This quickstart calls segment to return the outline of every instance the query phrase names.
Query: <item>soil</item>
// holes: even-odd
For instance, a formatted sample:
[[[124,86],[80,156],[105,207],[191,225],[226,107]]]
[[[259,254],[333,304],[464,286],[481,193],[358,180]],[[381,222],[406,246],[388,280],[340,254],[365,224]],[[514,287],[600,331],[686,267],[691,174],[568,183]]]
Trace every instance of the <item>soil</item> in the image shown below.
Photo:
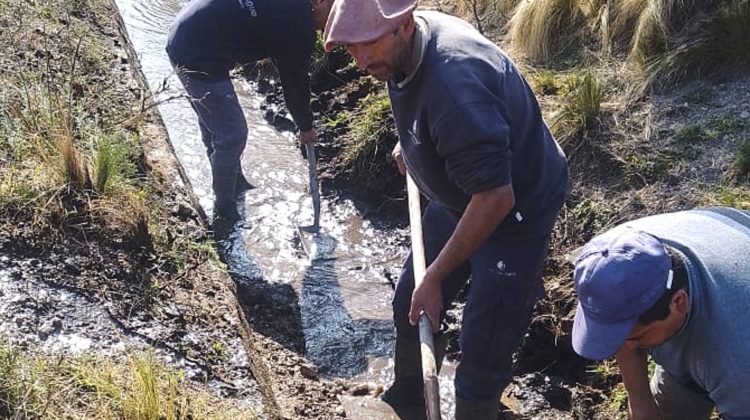
[[[209,383],[222,396],[257,405],[260,417],[281,418],[329,419],[343,417],[343,410],[335,395],[348,392],[349,384],[321,381],[314,366],[303,358],[299,330],[283,323],[289,307],[256,300],[275,294],[283,297],[284,291],[250,293],[240,278],[238,283],[242,306],[237,302],[238,288],[218,260],[207,253],[189,252],[188,243],[211,248],[214,237],[177,161],[159,116],[149,102],[149,93],[114,4],[105,0],[92,2],[63,19],[48,22],[29,15],[23,22],[0,19],[0,36],[12,39],[0,48],[0,68],[6,73],[21,74],[32,69],[47,68],[50,79],[68,80],[69,58],[76,54],[73,27],[80,24],[89,29],[96,45],[88,46],[96,51],[105,51],[100,62],[92,61],[74,87],[75,94],[92,98],[93,109],[86,111],[109,121],[118,121],[141,141],[142,148],[136,178],[146,192],[149,210],[148,223],[127,231],[108,225],[100,210],[89,208],[86,194],[71,189],[55,196],[64,212],[52,218],[28,208],[4,205],[0,210],[0,268],[13,280],[39,279],[42,291],[22,295],[7,307],[13,311],[2,337],[9,343],[26,347],[41,347],[63,333],[75,333],[95,324],[92,351],[119,348],[113,341],[143,349],[155,348],[199,385]],[[64,292],[78,300],[102,309],[102,320],[87,312],[75,315],[75,307],[55,306],[54,300],[39,298]]]
[[[170,244],[210,242],[213,238],[175,159],[158,115],[152,108],[145,110],[145,122],[131,128],[142,140],[144,153],[138,175],[148,184],[153,208],[150,224],[127,236],[118,233],[85,207],[84,198],[74,193],[59,196],[70,213],[64,219],[41,221],[27,208],[0,207],[0,256],[0,267],[42,279],[53,290],[66,290],[102,307],[121,335],[136,338],[190,363],[196,382],[218,381],[225,396],[243,398],[248,379],[256,380],[268,418],[332,419],[345,417],[337,395],[377,393],[378,389],[322,380],[313,365],[301,356],[304,351],[291,289],[246,287],[251,278],[232,278],[211,258],[190,253],[190,260],[178,264],[172,255],[162,255],[154,245],[155,225]],[[704,203],[688,194],[691,181],[712,182],[724,175],[727,167],[713,164],[720,156],[724,163],[737,147],[733,138],[681,158],[679,167],[664,171],[638,172],[628,177],[621,165],[603,181],[591,182],[592,173],[573,173],[574,187],[553,238],[553,250],[545,273],[548,297],[540,303],[516,361],[516,377],[504,396],[515,412],[508,412],[506,418],[553,417],[557,412],[561,418],[607,418],[600,408],[619,379],[618,373],[591,374],[590,364],[575,355],[569,345],[575,301],[570,282],[567,254],[597,232],[626,218]],[[344,124],[323,127],[319,150],[322,187],[329,193],[354,196],[367,217],[405,225],[404,186],[388,156],[396,138],[385,136],[375,160],[382,164],[363,174],[350,171],[340,158],[348,137]],[[94,113],[117,119],[118,108],[104,105],[118,103],[140,107],[146,94],[145,85],[113,5],[106,1],[69,19],[86,22],[109,53],[102,67],[90,71],[88,84],[106,86],[111,97]],[[750,126],[747,81],[694,87],[626,111],[649,117],[640,121],[659,120],[660,124],[632,124],[629,133],[655,129],[663,143],[651,143],[646,135],[632,146],[647,153],[661,147],[674,147],[681,124],[705,112],[690,105],[686,98],[709,89],[700,106],[712,110],[724,103]],[[314,84],[316,121],[328,121],[343,111],[357,109],[359,99],[383,87],[351,66],[347,54],[338,51],[328,56],[316,75]],[[69,44],[60,40],[71,21],[34,24],[15,44],[0,48],[0,71],[13,72],[45,66],[62,73],[63,61],[54,59],[70,56]],[[35,318],[18,321],[29,327],[16,338],[24,345],[40,344],[61,327],[54,320],[55,308],[35,307]],[[276,87],[259,84],[259,90],[267,96],[267,117],[279,127],[290,127],[285,111],[279,111],[282,99]],[[613,193],[602,192],[622,175],[633,185],[662,187],[664,192],[648,195],[619,184]],[[451,311],[453,336],[448,357],[459,357],[456,339],[460,320],[460,309]],[[19,23],[0,20],[0,35],[19,30]],[[618,203],[615,210],[594,207],[609,202]],[[614,111],[606,117],[620,122],[621,115]],[[690,155],[706,164],[690,166]],[[257,68],[244,70],[247,75],[261,71]],[[53,328],[35,328],[34,322]],[[607,173],[610,167],[602,167],[600,173]],[[79,86],[83,95],[88,85]]]

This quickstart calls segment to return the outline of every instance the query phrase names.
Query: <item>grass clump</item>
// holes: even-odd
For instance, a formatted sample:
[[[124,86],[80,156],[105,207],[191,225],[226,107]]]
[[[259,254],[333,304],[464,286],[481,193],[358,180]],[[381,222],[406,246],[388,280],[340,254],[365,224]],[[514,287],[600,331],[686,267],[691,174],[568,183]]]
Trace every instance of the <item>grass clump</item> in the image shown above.
[[[509,22],[509,33],[513,47],[524,54],[533,62],[547,62],[557,53],[564,50],[576,40],[579,35],[575,28],[580,28],[584,20],[584,15],[577,0],[533,0],[520,2],[516,8]]]
[[[729,178],[737,181],[750,179],[750,138],[745,138],[740,143],[735,158],[734,162],[729,172]]]
[[[568,92],[561,110],[552,117],[550,125],[554,134],[570,158],[582,147],[588,145],[589,131],[598,124],[601,114],[601,106],[604,95],[598,78],[593,71],[587,70],[580,74],[572,76],[568,81]]]
[[[93,187],[100,195],[112,190],[121,190],[127,186],[127,180],[135,176],[135,162],[138,156],[133,141],[128,139],[122,132],[106,133],[96,129],[94,139],[93,168],[94,178]]]
[[[730,74],[750,68],[750,0],[735,0],[722,3],[715,11],[699,13],[668,41],[662,50],[651,53],[641,53],[645,67],[645,80],[648,85],[669,86],[686,79],[723,74]]]
[[[350,114],[348,119],[349,133],[346,147],[343,153],[344,166],[355,172],[364,175],[373,172],[372,165],[383,165],[395,145],[397,138],[394,131],[388,95],[384,89],[375,90],[362,100],[361,110]]]
[[[705,206],[720,206],[733,207],[743,209],[750,209],[750,190],[744,186],[731,186],[724,185],[716,187],[712,190],[708,191],[703,200]]]
[[[30,351],[24,351],[6,344],[0,344],[0,417],[10,419],[41,418],[68,418],[146,420],[211,419],[256,418],[255,412],[249,408],[240,408],[228,401],[215,396],[187,381],[181,372],[173,371],[158,363],[152,353],[133,353],[127,360],[109,361],[93,356],[48,356]]]
[[[505,16],[515,8],[519,4],[520,0],[460,0],[456,2],[456,8],[455,13],[471,21],[473,21],[479,31],[484,34],[486,27],[505,20]]]
[[[135,121],[139,118],[130,107],[112,106],[123,101],[109,84],[118,81],[111,73],[114,60],[104,45],[110,38],[100,39],[101,34],[92,30],[90,7],[100,7],[83,1],[62,3],[17,2],[0,9],[0,22],[15,22],[18,16],[23,16],[23,25],[0,32],[0,53],[22,58],[0,75],[0,156],[6,157],[0,165],[0,204],[0,214],[11,214],[8,209],[23,210],[23,216],[35,221],[36,226],[72,227],[89,231],[100,229],[115,235],[117,241],[147,241],[148,212],[145,208],[144,187],[135,176],[140,150],[136,136],[127,134],[133,127],[125,127],[123,121]]]
[[[553,95],[557,94],[560,88],[558,85],[557,79],[554,72],[547,70],[545,70],[540,72],[532,74],[531,79],[533,85],[537,91],[544,95]]]

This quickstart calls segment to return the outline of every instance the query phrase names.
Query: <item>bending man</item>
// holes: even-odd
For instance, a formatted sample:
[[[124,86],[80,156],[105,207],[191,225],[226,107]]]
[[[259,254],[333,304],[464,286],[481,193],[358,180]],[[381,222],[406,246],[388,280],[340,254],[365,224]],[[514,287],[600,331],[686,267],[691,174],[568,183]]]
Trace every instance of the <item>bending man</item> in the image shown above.
[[[333,0],[192,0],[182,10],[171,27],[167,49],[170,58],[198,116],[202,136],[211,164],[215,197],[214,214],[230,221],[239,219],[236,200],[238,191],[249,186],[241,174],[240,157],[245,147],[248,129],[246,121],[229,76],[229,71],[235,67],[270,57],[278,69],[286,104],[300,132],[299,139],[300,143],[314,142],[317,136],[310,107],[310,95],[309,65],[316,36],[314,31],[323,29]]]
[[[750,213],[728,208],[718,208],[657,215],[625,223],[591,240],[585,247],[575,266],[574,278],[579,300],[573,330],[573,346],[577,353],[591,359],[602,359],[615,355],[629,398],[629,411],[632,419],[708,419],[716,406],[724,419],[750,419],[750,327]],[[647,353],[653,357],[657,367],[649,382],[647,367]]]

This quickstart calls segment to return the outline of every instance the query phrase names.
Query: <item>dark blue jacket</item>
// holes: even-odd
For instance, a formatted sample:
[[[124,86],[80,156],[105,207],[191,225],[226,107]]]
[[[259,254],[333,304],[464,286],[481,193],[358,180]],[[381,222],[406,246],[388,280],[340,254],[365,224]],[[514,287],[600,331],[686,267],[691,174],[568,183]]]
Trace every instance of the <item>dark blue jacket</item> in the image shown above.
[[[182,10],[170,29],[167,50],[172,63],[183,71],[189,71],[191,76],[210,81],[222,80],[229,77],[229,71],[236,66],[254,62],[266,58],[271,58],[279,71],[286,104],[299,129],[305,131],[312,127],[312,112],[310,108],[310,82],[309,73],[310,59],[315,40],[315,29],[310,2],[306,0],[192,0]]]
[[[516,200],[515,206],[496,231],[505,235],[533,237],[550,233],[566,193],[568,172],[565,157],[546,126],[533,92],[510,59],[495,45],[462,20],[436,12],[416,13],[417,22],[425,31],[426,45],[421,63],[411,80],[400,86],[392,80],[387,84],[404,160],[421,191],[430,199],[459,215],[463,213],[473,194],[512,183]]]

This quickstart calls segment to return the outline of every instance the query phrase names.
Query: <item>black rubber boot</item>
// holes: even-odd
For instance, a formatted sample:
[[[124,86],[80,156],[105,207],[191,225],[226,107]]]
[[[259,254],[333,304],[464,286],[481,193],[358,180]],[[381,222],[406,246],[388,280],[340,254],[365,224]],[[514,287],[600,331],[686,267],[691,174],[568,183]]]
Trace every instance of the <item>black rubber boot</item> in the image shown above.
[[[395,376],[394,383],[382,394],[381,399],[392,407],[402,420],[421,420],[426,419],[426,412],[424,396],[424,385],[422,376],[421,357],[418,340],[410,340],[397,336],[395,348],[394,365],[394,372]],[[439,373],[445,353],[447,339],[443,334],[434,335],[433,342],[435,352],[437,373]]]
[[[500,406],[499,397],[486,400],[476,401],[470,401],[456,396],[456,420],[497,420]]]
[[[256,188],[251,184],[249,183],[240,168],[237,172],[237,178],[236,182],[235,191],[238,194]]]
[[[212,183],[215,196],[214,207],[214,223],[221,219],[220,223],[228,222],[233,223],[239,220],[240,216],[237,207],[237,194],[236,190],[238,167],[237,165],[225,166],[212,165],[213,182]]]

